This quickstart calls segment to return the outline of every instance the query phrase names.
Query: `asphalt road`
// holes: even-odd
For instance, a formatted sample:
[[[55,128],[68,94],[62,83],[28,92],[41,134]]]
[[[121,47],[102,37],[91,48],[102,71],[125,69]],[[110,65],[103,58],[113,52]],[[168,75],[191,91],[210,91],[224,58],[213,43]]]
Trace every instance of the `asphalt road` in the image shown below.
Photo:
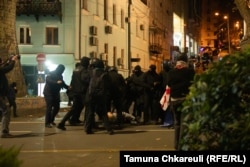
[[[99,167],[119,167],[119,153],[123,150],[135,150],[148,151],[152,150],[156,151],[159,150],[170,151],[174,150],[174,130],[160,127],[159,125],[133,125],[127,124],[123,130],[115,130],[115,135],[108,135],[104,129],[98,129],[94,134],[86,135],[83,130],[83,126],[66,126],[67,130],[66,131],[62,131],[56,128],[44,128],[44,117],[37,117],[31,116],[29,117],[24,117],[12,118],[10,126],[10,133],[14,135],[14,138],[0,138],[0,147],[9,148],[13,146],[17,148],[22,147],[18,158],[23,161],[21,167]],[[57,124],[65,113],[64,112],[60,112],[56,120]]]

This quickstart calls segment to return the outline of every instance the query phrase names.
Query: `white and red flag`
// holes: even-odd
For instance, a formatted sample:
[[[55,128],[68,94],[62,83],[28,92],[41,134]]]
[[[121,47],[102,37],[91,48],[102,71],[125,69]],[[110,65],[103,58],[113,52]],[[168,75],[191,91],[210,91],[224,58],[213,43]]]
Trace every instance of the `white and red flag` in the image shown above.
[[[160,101],[161,107],[164,111],[166,111],[170,103],[170,88],[167,84],[166,89]]]

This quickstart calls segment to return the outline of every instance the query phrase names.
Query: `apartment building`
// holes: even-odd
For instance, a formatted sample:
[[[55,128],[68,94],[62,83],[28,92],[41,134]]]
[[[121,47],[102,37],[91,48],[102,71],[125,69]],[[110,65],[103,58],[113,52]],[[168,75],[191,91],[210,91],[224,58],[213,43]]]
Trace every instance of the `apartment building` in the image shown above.
[[[29,94],[42,96],[43,87],[46,73],[55,69],[58,64],[62,64],[65,65],[66,69],[63,75],[68,85],[70,83],[71,75],[74,68],[76,55],[76,46],[77,44],[75,39],[79,36],[76,27],[76,1],[68,0],[60,0],[62,1],[54,0],[17,0],[16,19],[16,33],[18,46],[21,57],[21,63],[23,71],[25,75],[25,80],[28,88]],[[37,61],[37,55],[43,54],[46,60],[44,63],[40,64]]]
[[[19,51],[22,57],[21,63],[26,76],[27,85],[34,95],[42,95],[43,86],[46,73],[52,70],[59,64],[64,64],[66,68],[64,75],[65,81],[69,84],[71,79],[71,75],[76,63],[84,56],[92,58],[100,58],[109,66],[116,66],[121,74],[126,78],[131,74],[133,69],[136,65],[140,65],[143,71],[148,70],[150,64],[156,64],[158,73],[161,69],[161,64],[164,59],[170,59],[172,50],[172,46],[177,45],[183,50],[188,46],[190,52],[196,52],[197,48],[196,35],[196,30],[192,27],[197,23],[196,16],[192,14],[193,8],[188,7],[197,5],[195,0],[188,0],[183,2],[183,0],[79,0],[17,0],[16,32]],[[42,54],[46,60],[42,63],[37,61],[37,57]]]

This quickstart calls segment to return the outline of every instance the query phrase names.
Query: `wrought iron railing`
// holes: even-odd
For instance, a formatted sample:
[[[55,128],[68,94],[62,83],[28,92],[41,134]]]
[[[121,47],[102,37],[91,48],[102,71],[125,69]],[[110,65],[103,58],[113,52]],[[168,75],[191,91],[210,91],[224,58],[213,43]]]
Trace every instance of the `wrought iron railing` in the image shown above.
[[[45,15],[58,16],[60,20],[61,22],[62,20],[62,11],[61,2],[58,0],[21,0],[17,0],[17,5],[16,12],[17,16],[24,15],[34,15],[37,21],[39,21],[39,16],[47,16]]]

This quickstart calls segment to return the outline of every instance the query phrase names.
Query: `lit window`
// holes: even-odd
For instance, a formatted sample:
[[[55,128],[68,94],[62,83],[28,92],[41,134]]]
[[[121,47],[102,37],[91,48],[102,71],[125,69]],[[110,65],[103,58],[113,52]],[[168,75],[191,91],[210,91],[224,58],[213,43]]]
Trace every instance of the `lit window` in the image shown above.
[[[46,44],[49,45],[58,45],[58,28],[56,27],[46,27]]]

